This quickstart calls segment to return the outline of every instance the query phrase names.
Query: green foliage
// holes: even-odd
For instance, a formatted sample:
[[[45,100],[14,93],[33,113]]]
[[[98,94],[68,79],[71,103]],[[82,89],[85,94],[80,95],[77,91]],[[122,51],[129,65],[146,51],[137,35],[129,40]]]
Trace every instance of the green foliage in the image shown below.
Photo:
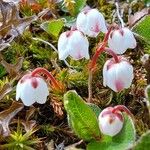
[[[141,36],[146,42],[150,43],[149,40],[150,42],[150,16],[146,16],[134,26],[133,31]]]
[[[145,94],[148,101],[150,102],[150,85],[148,85],[145,90]]]
[[[125,114],[124,117],[124,124],[123,128],[120,133],[113,137],[112,138],[110,137],[109,136],[109,141],[106,141],[107,138],[108,140],[108,137],[104,137],[104,140],[100,142],[93,141],[88,144],[87,149],[88,150],[100,150],[98,149],[105,150],[125,150],[132,146],[135,140],[135,129],[133,123],[133,122],[130,117]]]
[[[150,142],[150,131],[149,131],[142,136],[141,137],[136,143],[134,147],[133,146],[133,150],[149,150]]]
[[[84,74],[84,73],[80,71],[81,72],[73,72],[69,74],[68,75],[68,84],[70,84],[72,86],[77,86],[75,87],[81,86],[85,86],[83,87],[87,86],[87,76],[82,75]]]
[[[86,4],[86,1],[88,0],[75,0],[76,3],[75,4],[74,8],[75,12],[74,10],[74,15],[76,15],[83,9]]]
[[[11,133],[9,138],[7,140],[8,144],[1,145],[0,148],[10,150],[34,150],[36,149],[32,147],[36,147],[37,144],[41,142],[41,139],[33,137],[33,133],[36,132],[37,129],[33,129],[28,131],[29,132],[23,133],[23,132],[21,128],[20,127],[19,125],[16,132],[14,130],[13,133]]]
[[[0,65],[0,78],[2,78],[6,73],[6,71],[4,67]]]
[[[55,127],[54,127],[49,124],[47,125],[48,124],[44,125],[45,124],[41,125],[41,129],[43,134],[48,135],[52,134],[55,130]]]
[[[83,139],[88,141],[92,139],[100,139],[100,135],[101,136],[97,120],[96,116],[89,106],[85,103],[79,95],[74,91],[68,91],[64,96],[64,105],[68,115],[69,115],[69,120],[74,131],[79,137]]]
[[[97,117],[97,119],[99,115],[102,110],[96,105],[92,103],[87,103],[89,107],[90,107]]]
[[[150,6],[150,0],[145,0],[145,4],[148,6]]]
[[[64,25],[64,20],[63,19],[59,19],[57,20],[53,20],[46,22],[42,23],[41,27],[48,33],[51,35],[52,35],[57,38]]]

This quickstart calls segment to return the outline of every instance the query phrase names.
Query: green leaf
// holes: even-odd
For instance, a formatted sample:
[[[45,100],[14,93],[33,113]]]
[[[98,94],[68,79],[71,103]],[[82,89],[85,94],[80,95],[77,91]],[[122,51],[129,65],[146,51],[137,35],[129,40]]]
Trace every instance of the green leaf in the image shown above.
[[[45,30],[45,31],[51,35],[55,36],[53,37],[58,37],[58,36],[64,25],[64,19],[57,19],[59,20],[55,20],[47,21],[41,24],[41,28]]]
[[[92,110],[82,99],[75,91],[68,91],[64,96],[64,105],[68,115],[69,115],[69,121],[74,132],[81,138],[88,141],[92,139],[100,139],[100,135],[101,136],[99,128],[97,119],[95,114]]]
[[[148,150],[150,146],[150,130],[142,136],[141,137],[137,142],[133,148],[133,150]]]
[[[147,42],[149,42],[150,40],[150,16],[146,16],[138,22],[133,28],[133,31],[139,35],[141,36],[139,37],[141,37]]]
[[[102,110],[96,105],[92,103],[88,103],[86,104],[90,107],[97,117],[97,119],[99,115]]]
[[[150,102],[150,85],[148,85],[145,90],[145,95],[147,100]]]
[[[130,117],[129,117],[125,114],[124,120],[124,124],[123,128],[120,133],[113,137],[112,138],[110,137],[109,141],[104,140],[100,142],[92,141],[92,142],[88,144],[87,149],[88,150],[125,150],[132,146],[135,140],[135,129],[132,121]],[[103,138],[105,139],[109,137],[107,136],[105,137]]]
[[[150,0],[145,0],[145,3],[149,8],[150,4]]]
[[[76,0],[75,3],[76,1],[74,8],[74,15],[76,15],[85,7],[86,3],[87,0]]]

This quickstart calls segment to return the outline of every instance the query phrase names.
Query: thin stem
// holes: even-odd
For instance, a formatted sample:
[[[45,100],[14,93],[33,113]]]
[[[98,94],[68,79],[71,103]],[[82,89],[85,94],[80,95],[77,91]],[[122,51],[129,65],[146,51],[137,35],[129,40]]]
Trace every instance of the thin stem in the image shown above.
[[[52,83],[56,88],[61,89],[61,88],[58,83],[57,81],[49,71],[43,68],[39,68],[41,67],[37,68],[34,70],[33,70],[31,75],[34,76],[36,76],[36,74],[43,73],[50,79]]]
[[[118,2],[115,2],[117,15],[119,20],[120,20],[121,25],[123,28],[125,24],[121,16],[120,15]]]
[[[104,48],[106,47],[109,35],[112,29],[112,28],[111,26],[105,36],[101,46],[97,48],[97,49],[93,57],[90,65],[89,68],[90,71],[94,68],[96,63],[99,56],[105,49]],[[100,45],[99,43],[98,46]]]
[[[112,56],[113,56],[114,59],[116,63],[119,63],[120,61],[117,55],[113,50],[109,48],[105,48],[106,53],[107,52]]]
[[[42,42],[50,46],[54,51],[58,53],[58,51],[55,47],[55,46],[48,42],[42,39],[38,38],[31,38],[34,40]],[[65,64],[68,68],[75,68],[73,66],[69,65],[69,63],[65,60],[63,60]]]
[[[96,64],[97,60],[99,56],[105,49],[108,39],[110,33],[112,29],[112,26],[111,26],[108,31],[105,35],[104,39],[101,46],[97,48],[97,49],[89,65],[89,71],[88,86],[88,98],[87,102],[90,103],[92,99],[92,76],[93,70]],[[100,45],[99,43],[98,46]]]
[[[87,102],[90,103],[92,99],[92,71],[89,71],[88,85],[88,98]]]

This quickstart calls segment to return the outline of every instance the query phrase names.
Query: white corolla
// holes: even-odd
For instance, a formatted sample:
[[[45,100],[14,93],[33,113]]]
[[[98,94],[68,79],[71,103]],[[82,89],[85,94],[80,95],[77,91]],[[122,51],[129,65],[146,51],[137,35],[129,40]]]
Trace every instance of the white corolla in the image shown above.
[[[134,36],[132,32],[132,31],[125,27],[124,28],[116,29],[112,31],[111,32],[109,36],[108,43],[109,47],[117,54],[122,54],[129,48],[133,49],[135,48],[137,44]]]
[[[83,33],[78,30],[71,30],[69,31],[63,32],[60,36],[58,40],[58,49],[59,59],[62,60],[66,59],[69,55],[74,59],[77,60],[81,59],[85,57],[87,59],[89,59],[89,43],[87,38]]]
[[[113,107],[109,107],[105,108],[100,114],[98,118],[99,126],[99,127],[101,131],[104,135],[114,136],[120,132],[123,127],[124,118],[123,117],[122,113],[120,111],[114,112],[113,111]]]
[[[31,76],[31,74],[26,74],[28,75],[24,75],[19,81],[16,88],[16,100],[19,100],[19,98],[21,99],[24,104],[24,105],[29,106],[30,106],[34,103],[36,102],[42,104],[44,104],[46,101],[47,97],[49,94],[48,88],[47,84],[42,77],[38,76]]]
[[[134,76],[133,72],[133,68],[131,64],[124,58],[122,57],[118,57],[119,61],[119,62],[116,63],[114,59],[113,58],[106,61],[105,65],[104,63],[103,72],[103,85],[106,86],[107,86],[113,90],[113,91],[118,92],[126,88],[129,88],[130,87]]]
[[[77,27],[77,29],[81,31],[85,34],[91,37],[96,37],[100,32],[100,31],[105,33],[107,32],[107,28],[105,22],[104,16],[96,9],[92,9],[88,8],[90,9],[86,9],[82,11],[82,12],[78,14],[76,23]]]

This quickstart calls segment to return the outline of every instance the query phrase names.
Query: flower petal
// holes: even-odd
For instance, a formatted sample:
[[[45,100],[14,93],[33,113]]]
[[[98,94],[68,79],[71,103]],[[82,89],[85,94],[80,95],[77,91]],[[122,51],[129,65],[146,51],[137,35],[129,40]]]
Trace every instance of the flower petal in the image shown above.
[[[134,49],[135,48],[137,44],[133,34],[132,31],[131,32],[128,28],[124,28],[123,30],[125,34],[125,40],[126,38],[125,43],[126,44],[128,48],[130,48]]]
[[[126,45],[124,44],[124,40],[125,40],[123,35],[118,31],[120,30],[115,30],[117,31],[112,31],[110,35],[112,34],[112,38],[111,36],[109,36],[108,43],[109,47],[117,54],[123,54],[127,49]]]
[[[69,54],[68,53],[68,45],[69,37],[66,36],[67,32],[65,32],[61,34],[58,40],[58,47],[59,59],[62,60],[66,59]]]
[[[112,89],[113,91],[117,92],[122,90],[126,88],[129,88],[132,82],[134,76],[133,73],[133,69],[132,65],[129,64],[126,59],[122,58],[119,63],[114,63],[116,62],[110,61],[113,59],[108,60],[105,64],[103,69],[103,73],[104,81],[103,81],[104,86],[106,85]],[[109,65],[110,67],[110,62],[111,63],[112,63],[110,68]]]
[[[77,60],[81,59],[85,57],[85,58],[89,59],[89,50],[88,52],[89,45],[88,38],[87,40],[86,36],[83,35],[80,31],[76,30],[77,31],[73,31],[73,33],[69,40],[68,48],[69,52],[70,57],[71,56],[76,60]]]
[[[48,88],[46,82],[41,78],[37,78],[38,84],[39,84],[37,88],[36,87],[36,92],[34,96],[35,96],[36,103],[37,102],[41,104],[44,104],[46,102],[47,98],[47,97],[49,94]]]
[[[35,93],[35,89],[31,86],[31,81],[32,80],[28,79],[20,86],[22,86],[21,90],[20,97],[23,102],[25,106],[31,106],[34,102],[35,104],[35,95],[34,97]]]
[[[77,17],[77,22],[76,20],[77,28],[78,30],[83,32],[85,34],[91,37],[96,37],[100,32],[101,31],[105,33],[107,32],[107,30],[104,17],[103,16],[97,9],[89,9],[88,11],[86,10],[80,13],[79,14]]]

